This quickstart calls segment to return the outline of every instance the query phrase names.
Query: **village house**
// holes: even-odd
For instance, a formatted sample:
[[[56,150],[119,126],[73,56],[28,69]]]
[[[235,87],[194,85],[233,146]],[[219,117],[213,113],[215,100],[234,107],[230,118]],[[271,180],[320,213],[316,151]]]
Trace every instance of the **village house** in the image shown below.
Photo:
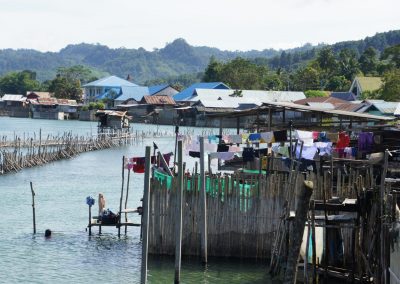
[[[152,96],[156,95],[159,96],[174,96],[179,93],[177,90],[170,85],[168,84],[164,84],[160,85],[148,86],[149,91],[149,95]]]
[[[362,94],[366,92],[373,92],[377,91],[381,87],[383,82],[381,77],[371,77],[357,76],[353,81],[351,86],[349,90],[349,92],[351,92],[355,95],[356,99],[360,99],[362,98]]]
[[[194,91],[197,89],[210,89],[223,90],[230,89],[228,86],[221,82],[209,82],[205,83],[201,82],[203,83],[196,83],[183,90],[175,95],[174,96],[174,100],[177,102],[181,101],[185,101],[189,98],[193,96]]]
[[[37,98],[39,99],[30,101],[30,105],[32,113],[32,118],[37,119],[50,119],[55,120],[74,119],[78,119],[78,111],[77,113],[78,106],[77,102],[74,100],[61,99],[51,98]]]
[[[112,100],[118,96],[122,94],[122,87],[138,87],[138,85],[131,82],[123,79],[116,76],[109,76],[83,85],[84,90],[83,99],[85,104],[106,98]]]
[[[27,91],[26,94],[26,99],[29,100],[36,100],[40,98],[45,99],[53,97],[53,94],[49,92],[30,91],[29,91]]]
[[[0,114],[3,115],[13,117],[19,117],[26,118],[30,116],[28,115],[30,115],[27,98],[22,95],[18,94],[5,94],[0,100]]]

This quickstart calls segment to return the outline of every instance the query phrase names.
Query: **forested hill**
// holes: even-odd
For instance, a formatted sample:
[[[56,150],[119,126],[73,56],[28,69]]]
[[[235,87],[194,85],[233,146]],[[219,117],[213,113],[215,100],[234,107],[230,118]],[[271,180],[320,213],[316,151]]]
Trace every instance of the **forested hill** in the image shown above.
[[[44,80],[54,78],[56,69],[61,66],[85,65],[95,70],[94,74],[101,76],[107,74],[114,74],[124,78],[130,73],[136,82],[142,83],[146,80],[203,72],[212,55],[218,60],[226,61],[238,57],[250,58],[262,64],[267,64],[272,68],[285,67],[295,67],[313,58],[323,45],[315,46],[308,44],[301,47],[287,50],[281,50],[267,49],[260,51],[253,50],[244,52],[238,51],[223,51],[216,48],[201,46],[191,46],[183,39],[177,39],[161,49],[156,49],[152,51],[148,51],[142,48],[136,49],[130,49],[124,48],[112,49],[100,44],[83,44],[69,45],[58,52],[41,52],[29,49],[22,49],[16,50],[8,49],[0,50],[0,75],[13,71],[31,70],[37,72],[37,79]],[[333,51],[338,51],[344,48],[349,48],[361,53],[368,47],[372,46],[379,51],[383,51],[386,47],[400,43],[400,29],[374,35],[363,40],[340,42],[332,45]]]

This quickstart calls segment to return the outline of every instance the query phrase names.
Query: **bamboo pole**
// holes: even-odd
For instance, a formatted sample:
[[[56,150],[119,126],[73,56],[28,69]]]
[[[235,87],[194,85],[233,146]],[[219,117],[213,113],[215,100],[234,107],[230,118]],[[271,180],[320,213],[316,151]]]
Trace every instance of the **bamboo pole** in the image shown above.
[[[30,186],[32,195],[32,202],[33,218],[33,234],[36,234],[36,224],[35,207],[35,193],[33,188],[33,184],[34,183],[30,182]]]
[[[200,138],[200,190],[201,208],[202,212],[201,213],[201,223],[200,221],[201,230],[200,228],[201,234],[201,251],[202,261],[203,263],[207,263],[208,259],[207,252],[207,199],[205,181],[205,167],[204,154],[205,156],[204,149],[204,138],[202,135]]]
[[[183,175],[184,177],[183,168],[183,160],[182,141],[178,141],[178,181],[177,196],[176,194],[177,200],[177,217],[176,221],[175,244],[175,276],[174,283],[180,283],[181,265],[182,236],[183,208]]]
[[[151,147],[146,145],[145,168],[145,178],[144,182],[143,203],[143,219],[142,228],[143,226],[142,235],[142,253],[141,276],[141,283],[145,284],[147,281],[148,254],[149,230],[149,226],[150,204],[150,179],[151,151]]]
[[[125,223],[128,223],[128,219],[126,209],[127,209],[128,197],[129,193],[130,177],[130,172],[131,172],[128,168],[128,173],[126,189],[125,206],[124,205],[125,209]],[[125,236],[127,233],[127,225],[125,225]]]
[[[121,223],[122,207],[123,194],[124,188],[124,168],[125,156],[123,156],[122,159],[122,184],[121,188],[120,203],[119,207],[118,228],[118,238],[120,238]]]

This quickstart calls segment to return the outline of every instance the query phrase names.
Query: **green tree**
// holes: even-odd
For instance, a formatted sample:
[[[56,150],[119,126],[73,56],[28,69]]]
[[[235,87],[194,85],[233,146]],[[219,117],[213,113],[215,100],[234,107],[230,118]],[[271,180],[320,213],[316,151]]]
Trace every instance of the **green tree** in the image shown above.
[[[210,59],[210,61],[204,73],[203,80],[205,82],[215,82],[219,81],[220,77],[219,78],[223,64],[217,61],[216,60],[214,56],[213,55]]]
[[[319,72],[315,69],[309,66],[308,67],[302,68],[301,68],[295,72],[293,80],[294,85],[294,89],[300,91],[311,90],[315,90],[320,88],[320,79]]]
[[[393,69],[393,70],[386,72],[383,77],[383,84],[380,90],[379,89],[380,97],[380,98],[385,100],[388,101],[400,101],[400,69]]]
[[[40,89],[40,83],[36,79],[36,72],[25,70],[21,72],[11,72],[0,78],[0,93],[3,94],[7,93],[12,94],[21,94],[25,95],[27,91],[34,91]]]
[[[359,73],[360,69],[359,70],[359,65],[356,54],[353,50],[348,49],[344,49],[340,51],[337,62],[338,64],[338,72],[348,80],[352,80],[357,73]]]
[[[368,47],[359,58],[359,62],[361,71],[366,75],[375,75],[377,70],[378,64],[377,52],[375,48],[371,47]]]
[[[82,91],[81,87],[80,80],[73,79],[61,76],[62,75],[57,75],[57,77],[50,82],[49,87],[49,91],[53,93],[56,98],[61,98],[75,100],[80,101],[82,98]]]
[[[316,60],[318,64],[322,71],[328,75],[332,75],[332,74],[336,73],[338,65],[337,61],[333,52],[331,48],[330,47],[326,47],[322,49],[321,49],[317,56]]]
[[[61,75],[60,76],[65,78],[70,81],[75,81],[79,80],[82,84],[83,83],[90,81],[95,78],[92,74],[92,72],[89,68],[82,65],[73,65],[75,66],[67,67],[59,67],[57,70],[57,74]]]
[[[381,57],[382,60],[389,60],[390,64],[397,68],[400,68],[400,44],[398,44],[385,49]]]
[[[312,97],[326,97],[328,96],[326,92],[318,90],[308,90],[304,92],[304,93],[307,98]]]
[[[328,81],[325,87],[326,90],[335,91],[347,91],[350,87],[351,83],[352,82],[348,80],[342,75],[338,76],[332,76]]]

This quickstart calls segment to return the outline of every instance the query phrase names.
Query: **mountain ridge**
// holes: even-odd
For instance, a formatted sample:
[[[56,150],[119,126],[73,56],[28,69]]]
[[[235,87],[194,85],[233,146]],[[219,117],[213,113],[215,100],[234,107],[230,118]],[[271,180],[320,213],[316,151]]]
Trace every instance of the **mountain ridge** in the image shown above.
[[[273,69],[283,67],[278,59],[283,55],[291,54],[293,58],[297,58],[297,62],[293,63],[295,67],[313,57],[320,48],[328,45],[322,44],[315,45],[307,44],[297,48],[275,50],[270,48],[262,50],[236,51],[221,50],[215,47],[201,46],[193,46],[189,44],[183,38],[178,38],[162,48],[149,51],[143,48],[132,49],[126,48],[110,48],[105,45],[84,43],[67,45],[58,52],[42,52],[32,49],[0,49],[0,76],[12,71],[31,70],[37,72],[37,78],[42,81],[54,78],[57,68],[63,66],[84,65],[94,70],[99,74],[113,74],[125,78],[128,74],[132,75],[135,82],[142,83],[148,80],[203,72],[211,57],[223,61],[231,60],[237,57],[241,57],[258,61],[268,65]],[[382,33],[378,33],[373,36],[360,40],[340,42],[330,45],[336,53],[344,48],[354,49],[359,55],[368,47],[372,46],[380,52],[386,47],[396,44],[400,44],[400,30],[395,30]]]

